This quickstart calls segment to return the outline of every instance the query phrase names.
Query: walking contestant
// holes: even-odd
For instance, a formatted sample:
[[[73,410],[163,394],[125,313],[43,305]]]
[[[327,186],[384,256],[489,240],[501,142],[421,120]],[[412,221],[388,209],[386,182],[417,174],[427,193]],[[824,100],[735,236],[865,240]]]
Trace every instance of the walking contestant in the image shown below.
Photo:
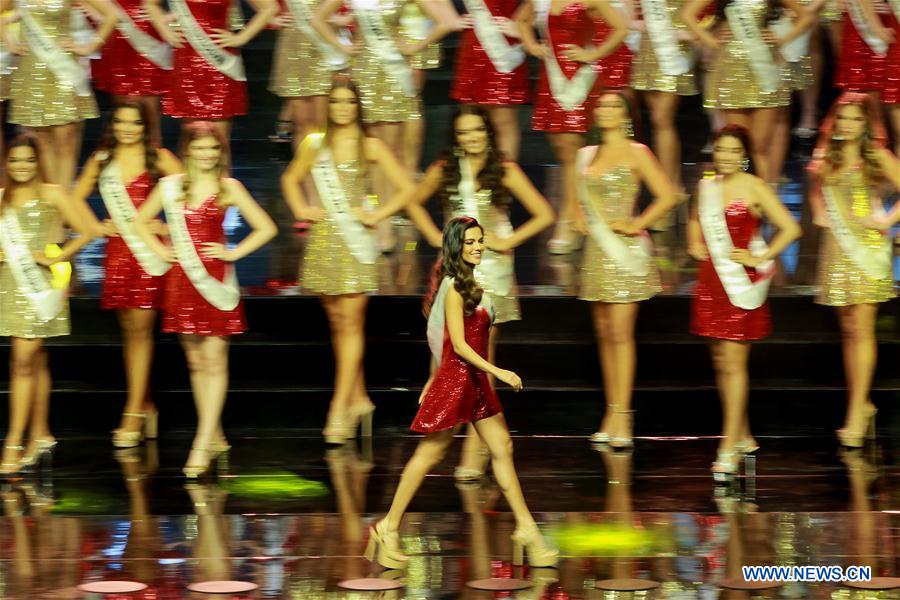
[[[570,209],[575,199],[575,158],[590,124],[590,108],[600,92],[599,61],[614,52],[627,36],[627,25],[621,12],[603,0],[528,0],[516,14],[524,49],[543,62],[532,120],[532,129],[546,132],[559,162],[562,185],[562,202],[558,223],[548,249],[553,253],[562,254],[570,252],[574,245]],[[602,19],[614,30],[599,46],[593,47],[592,42],[598,35]],[[540,33],[540,43],[533,32],[536,26]]]
[[[0,0],[0,14],[14,8],[19,19],[18,38],[14,39],[10,34],[12,27],[4,26],[0,32],[9,51],[16,55],[16,66],[11,76],[9,122],[33,129],[41,146],[42,169],[47,182],[58,184],[68,191],[74,181],[81,144],[84,119],[99,117],[96,103],[90,86],[89,69],[84,63],[86,57],[97,51],[111,34],[116,25],[117,18],[112,7],[101,0],[84,0],[103,20],[89,43],[77,43],[70,36],[74,9],[72,0],[63,0],[56,2]]]
[[[11,336],[9,424],[0,461],[0,476],[10,476],[36,463],[41,454],[55,447],[56,441],[49,429],[49,403],[52,385],[44,339],[70,334],[68,302],[65,289],[55,288],[51,282],[50,267],[71,257],[93,237],[81,210],[69,198],[61,186],[43,183],[40,174],[40,152],[37,140],[29,136],[20,136],[10,141],[4,158],[5,174],[4,188],[0,190],[0,336]],[[58,256],[50,258],[45,255],[45,247],[58,227],[60,219],[65,219],[77,233],[77,237],[67,240]],[[28,445],[23,445],[28,428]]]
[[[446,222],[455,217],[465,216],[477,219],[485,229],[486,246],[481,263],[474,271],[477,281],[491,301],[495,313],[488,346],[488,360],[493,363],[500,324],[521,319],[516,289],[513,250],[553,224],[553,209],[515,162],[505,161],[498,147],[496,134],[485,110],[478,106],[464,105],[457,108],[451,121],[450,145],[443,157],[429,167],[408,210],[414,215],[414,220],[432,246],[441,247],[441,234],[426,211],[419,207],[435,196],[440,199]],[[456,472],[457,479],[476,479],[483,474],[485,452],[479,451],[480,441],[470,426],[463,451],[463,458]],[[531,218],[515,230],[510,223],[509,212],[514,198],[519,200]]]
[[[162,304],[163,319],[162,332],[178,334],[186,355],[199,423],[183,473],[189,478],[196,478],[209,471],[213,458],[229,448],[221,439],[221,415],[226,399],[229,379],[228,362],[229,337],[247,330],[233,263],[262,247],[278,233],[275,224],[239,181],[225,176],[227,169],[224,140],[220,128],[211,123],[195,122],[186,129],[185,174],[167,176],[160,180],[138,212],[134,228],[148,247],[173,266],[167,274]],[[228,207],[235,207],[253,231],[233,248],[228,248],[222,225]],[[164,245],[154,233],[154,220],[164,209],[172,246]]]
[[[147,18],[143,0],[111,0],[118,19],[116,29],[104,45],[99,59],[92,61],[93,84],[95,88],[111,94],[114,105],[128,101],[141,103],[146,110],[147,120],[145,124],[150,142],[156,147],[162,144],[160,99],[171,84],[170,75],[173,67],[171,46],[161,40],[151,21]]]
[[[137,446],[146,438],[156,438],[157,409],[149,395],[149,382],[154,350],[154,329],[163,291],[163,276],[170,268],[170,264],[155,254],[136,233],[132,222],[159,178],[181,172],[181,164],[170,151],[155,148],[151,141],[151,118],[147,103],[126,98],[115,110],[98,148],[84,166],[73,195],[80,202],[86,202],[88,197],[98,186],[109,216],[102,224],[102,234],[107,238],[103,285],[100,303],[103,309],[116,311],[123,338],[123,353],[127,386],[127,399],[118,429],[113,430],[113,445],[122,448]],[[154,222],[153,232],[158,234],[163,227],[160,222]]]
[[[387,568],[403,568],[409,559],[400,551],[399,530],[403,515],[426,476],[443,458],[452,441],[458,425],[470,422],[490,449],[494,474],[514,515],[517,527],[512,537],[515,549],[514,564],[522,564],[522,549],[527,548],[529,564],[534,567],[554,566],[558,559],[558,551],[547,546],[524,500],[512,459],[512,443],[499,400],[488,379],[489,373],[518,391],[522,389],[522,382],[517,374],[497,367],[486,359],[489,334],[493,317],[489,299],[475,280],[474,270],[481,262],[485,248],[484,231],[475,219],[457,216],[445,226],[441,257],[435,267],[431,290],[425,300],[425,311],[428,315],[428,338],[432,354],[440,365],[430,383],[423,391],[421,405],[410,429],[426,435],[405,467],[387,515],[370,529],[370,537],[365,556]]]
[[[576,229],[587,236],[581,274],[580,299],[590,302],[599,351],[606,398],[606,409],[601,427],[589,439],[596,443],[607,443],[613,447],[631,447],[633,422],[631,404],[637,357],[634,330],[640,302],[661,292],[660,280],[646,228],[672,209],[676,203],[676,189],[651,151],[645,146],[630,139],[632,128],[628,104],[622,93],[608,92],[600,97],[593,111],[594,122],[601,133],[600,145],[581,148],[577,158],[578,204],[571,209],[576,218]],[[635,216],[641,184],[646,185],[655,199],[640,215]]]
[[[737,124],[751,132],[754,151],[753,161],[759,177],[771,184],[776,183],[780,174],[771,172],[767,151],[772,143],[779,108],[789,106],[791,98],[790,79],[784,79],[775,52],[805,32],[813,23],[815,17],[797,0],[782,0],[782,4],[796,16],[792,28],[778,38],[767,28],[777,18],[778,10],[775,0],[718,0],[716,7],[717,26],[711,31],[700,25],[701,13],[713,0],[689,0],[681,12],[681,17],[688,28],[699,40],[702,45],[714,52],[705,87],[705,107],[722,111],[727,124]]]
[[[737,473],[739,456],[756,451],[759,447],[750,432],[747,408],[749,381],[747,367],[752,341],[764,338],[771,330],[770,314],[766,300],[770,281],[775,269],[774,260],[787,246],[802,235],[800,227],[765,181],[751,173],[753,151],[748,132],[741,126],[727,125],[714,136],[713,161],[716,176],[699,181],[698,204],[688,224],[688,252],[700,265],[692,303],[691,332],[710,339],[710,347],[723,413],[723,433],[712,470],[717,481]],[[764,217],[778,230],[768,247],[762,238],[760,226]]]
[[[813,179],[816,223],[826,228],[819,262],[817,303],[836,307],[841,331],[848,403],[844,426],[837,433],[841,444],[850,447],[862,447],[866,436],[875,434],[874,421],[876,409],[869,396],[877,361],[875,323],[879,305],[895,296],[892,268],[892,244],[886,231],[900,220],[900,202],[886,215],[884,209],[885,182],[895,189],[900,189],[900,162],[884,145],[886,138],[876,102],[863,94],[846,92],[837,100],[823,126],[815,157],[810,169]]]
[[[378,249],[370,227],[401,210],[411,199],[415,187],[400,163],[380,139],[368,136],[363,127],[362,99],[353,83],[344,77],[335,80],[329,98],[328,124],[325,133],[308,135],[281,179],[283,194],[295,218],[312,224],[303,261],[303,288],[319,295],[330,325],[336,366],[334,390],[323,435],[327,443],[340,444],[355,436],[357,426],[362,421],[364,435],[371,435],[371,422],[374,409],[365,388],[363,365],[365,342],[365,322],[368,294],[378,290],[377,269]],[[366,199],[373,186],[374,167],[382,169],[398,193],[375,209]],[[300,186],[311,177],[324,208],[310,206]]]

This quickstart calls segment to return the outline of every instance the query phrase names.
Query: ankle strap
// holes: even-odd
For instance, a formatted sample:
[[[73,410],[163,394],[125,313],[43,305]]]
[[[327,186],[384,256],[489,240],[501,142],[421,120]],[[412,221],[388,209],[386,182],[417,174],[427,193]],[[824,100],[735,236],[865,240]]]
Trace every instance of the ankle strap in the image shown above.
[[[4,449],[9,449],[21,451],[24,451],[25,447],[21,445],[4,445]]]
[[[141,413],[131,412],[123,412],[122,415],[125,416],[131,417],[146,418],[146,413],[142,412]]]
[[[633,409],[631,410],[619,410],[615,411],[617,415],[618,414],[631,414],[635,412]]]

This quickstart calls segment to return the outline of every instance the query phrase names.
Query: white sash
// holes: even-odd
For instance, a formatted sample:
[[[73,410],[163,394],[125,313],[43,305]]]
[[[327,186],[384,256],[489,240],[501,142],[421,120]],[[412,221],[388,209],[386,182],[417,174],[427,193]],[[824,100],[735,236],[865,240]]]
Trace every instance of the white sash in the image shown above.
[[[669,14],[667,0],[641,0],[643,19],[655,54],[661,71],[665,74],[671,76],[677,76],[687,73],[690,69],[690,61],[681,51]]]
[[[777,91],[781,85],[781,75],[780,70],[774,62],[772,54],[768,46],[764,43],[750,2],[737,0],[725,7],[725,13],[734,38],[742,43],[747,53],[749,64],[757,79],[763,92],[770,93]]]
[[[632,53],[640,53],[642,34],[639,30],[633,30],[629,28],[624,43]],[[610,0],[609,5],[619,11],[625,19],[626,23],[630,24],[634,19],[632,12],[631,7],[621,0]]]
[[[28,44],[39,61],[46,63],[60,84],[75,91],[78,96],[90,96],[90,85],[87,71],[73,55],[62,50],[35,19],[22,1],[16,1],[16,8],[27,36]]]
[[[597,151],[597,146],[589,146],[579,150],[576,161],[579,199],[584,210],[589,232],[593,239],[606,255],[610,257],[617,266],[637,276],[645,276],[649,272],[651,253],[650,241],[645,231],[638,238],[640,245],[636,250],[627,245],[622,237],[609,227],[600,211],[596,210],[588,195],[586,176],[584,172],[590,164]]]
[[[122,180],[118,164],[112,160],[101,173],[98,179],[98,187],[107,210],[118,230],[119,234],[128,247],[130,251],[145,272],[153,276],[161,276],[169,270],[170,265],[152,251],[134,230],[133,223],[137,215],[137,211]]]
[[[181,27],[185,37],[196,52],[200,55],[212,66],[235,81],[246,81],[246,77],[243,64],[239,54],[233,54],[219,47],[215,43],[206,33],[192,14],[185,0],[169,0],[169,6]]]
[[[52,320],[64,309],[64,290],[52,288],[41,267],[36,263],[25,239],[15,210],[10,207],[0,217],[0,244],[18,289],[27,299],[33,310],[38,321],[44,323]]]
[[[441,283],[430,310],[426,327],[428,344],[435,361],[439,366],[441,362],[445,331],[445,302],[446,296],[454,280],[450,277],[445,277]],[[480,305],[488,311],[493,322],[494,314],[493,305],[488,294],[483,294]]]
[[[142,30],[138,26],[118,3],[113,1],[119,19],[117,25],[117,29],[134,49],[145,58],[162,69],[169,70],[173,69],[172,47]]]
[[[894,13],[896,19],[900,22],[900,0],[889,0],[890,6]]]
[[[335,164],[328,148],[322,148],[319,152],[315,164],[311,170],[317,191],[324,208],[333,220],[344,241],[354,258],[363,265],[375,264],[379,254],[375,236],[355,216],[342,184]],[[324,137],[320,134],[311,134],[318,136],[313,138],[320,149]],[[365,156],[358,159],[365,160]]]
[[[196,290],[208,302],[220,311],[229,311],[235,309],[240,301],[240,291],[233,265],[226,265],[225,281],[220,281],[208,273],[198,253],[186,224],[184,213],[184,203],[180,199],[183,194],[182,185],[182,176],[175,175],[163,178],[159,182],[170,235],[180,265]]]
[[[317,48],[328,65],[330,71],[339,71],[349,67],[349,59],[324,39],[310,24],[312,16],[311,12],[304,0],[285,0],[285,4],[293,16],[296,28],[304,34]]]
[[[382,16],[379,0],[352,0],[353,13],[368,47],[378,60],[383,71],[398,81],[406,97],[413,98],[417,96],[413,71],[406,59],[401,53]]]
[[[889,237],[884,237],[882,248],[874,250],[861,244],[850,228],[839,206],[831,186],[822,185],[822,191],[825,202],[825,206],[830,222],[830,229],[842,251],[871,279],[883,279],[891,276],[891,243]]]
[[[596,81],[597,77],[593,64],[582,64],[571,79],[567,78],[558,62],[555,54],[552,50],[552,40],[550,33],[548,20],[550,15],[551,0],[534,0],[533,4],[537,15],[538,23],[544,39],[551,48],[550,56],[543,59],[551,92],[557,102],[565,111],[570,112],[585,103]]]
[[[780,47],[779,52],[786,61],[792,63],[796,63],[809,54],[810,32],[808,31],[800,35],[790,42]],[[785,15],[770,24],[769,29],[778,37],[783,38],[794,28],[794,21],[789,17]]]
[[[494,16],[482,0],[462,0],[468,12],[472,16],[474,32],[480,44],[496,70],[501,73],[511,73],[525,61],[525,54],[520,44],[510,45],[505,36],[498,28],[494,20]]]
[[[883,40],[876,36],[869,23],[862,8],[859,4],[858,0],[846,0],[847,9],[852,21],[853,25],[861,37],[875,54],[883,58],[887,53],[887,45]]]
[[[734,248],[733,241],[724,214],[725,208],[723,198],[721,181],[718,177],[713,179],[705,179],[700,181],[699,219],[711,261],[732,305],[747,310],[752,310],[761,306],[766,300],[770,283],[775,271],[775,264],[773,260],[768,260],[755,267],[762,277],[755,282],[751,281],[744,266],[729,259]],[[748,246],[752,255],[759,256],[767,250],[767,246],[758,232]]]

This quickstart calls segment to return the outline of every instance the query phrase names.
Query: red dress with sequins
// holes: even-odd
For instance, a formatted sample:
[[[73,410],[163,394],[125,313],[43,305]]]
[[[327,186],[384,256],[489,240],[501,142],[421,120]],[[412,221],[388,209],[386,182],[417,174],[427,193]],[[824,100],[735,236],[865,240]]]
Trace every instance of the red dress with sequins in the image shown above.
[[[167,89],[168,73],[146,58],[136,50],[121,31],[116,28],[103,45],[100,59],[91,61],[93,83],[95,88],[117,96],[137,97],[162,95]],[[131,19],[140,30],[157,39],[159,37],[149,19],[143,17],[143,0],[114,0]]]
[[[104,279],[101,296],[101,308],[106,309],[159,309],[164,278],[147,274],[134,257],[122,237],[109,237],[107,241],[104,268]],[[126,189],[136,208],[140,207],[146,200],[154,184],[149,173],[145,171],[126,185]]]
[[[458,102],[488,105],[510,105],[527,103],[529,97],[528,72],[527,59],[511,73],[500,73],[496,69],[480,43],[474,29],[467,29],[462,34],[456,57],[454,79],[449,96]],[[486,6],[493,15],[511,18],[519,4],[519,0],[484,0]],[[508,39],[507,41],[514,44],[517,40]]]
[[[246,83],[232,79],[210,64],[185,40],[181,48],[175,48],[173,58],[172,84],[163,99],[164,114],[178,118],[203,119],[228,119],[236,115],[246,114],[248,105]],[[187,5],[196,20],[208,35],[216,29],[228,29],[228,14],[231,0],[187,0]],[[238,52],[234,49],[227,49],[234,54]]]
[[[889,23],[894,32],[894,42],[889,46],[881,98],[882,102],[889,104],[900,104],[900,18],[892,11],[889,16]]]
[[[623,42],[614,52],[599,61],[601,66],[599,82],[600,88],[612,88],[618,89],[630,86],[632,64],[634,59],[633,51]],[[594,45],[600,46],[613,31],[612,27],[602,19],[596,21],[596,33],[594,37]]]
[[[888,74],[887,72],[890,53],[890,48],[886,56],[880,56],[875,53],[860,35],[847,11],[844,11],[843,18],[840,54],[834,80],[835,86],[848,91],[884,91]],[[889,19],[892,15],[884,14],[879,14],[886,27],[890,27]],[[895,72],[893,76],[895,83],[898,76]],[[896,41],[892,46],[897,46]]]
[[[175,264],[166,275],[163,299],[163,310],[162,331],[168,333],[191,334],[206,336],[225,336],[242,333],[246,328],[242,303],[230,311],[221,311],[213,306],[197,291],[180,265]],[[184,214],[189,234],[198,250],[205,242],[226,243],[223,223],[226,211],[217,204],[217,196],[212,195],[197,207],[184,206]],[[208,273],[220,281],[224,280],[228,263],[218,259],[203,257],[201,253],[201,260]]]
[[[552,133],[562,133],[566,132],[585,133],[590,127],[590,108],[600,91],[603,77],[599,76],[585,103],[568,112],[563,109],[552,95],[547,77],[546,68],[541,68],[534,105],[532,121],[532,129]],[[563,54],[564,45],[575,45],[585,47],[600,34],[598,24],[581,3],[576,2],[567,6],[560,14],[549,14],[548,24],[553,51],[564,74],[571,79],[583,63],[568,60]],[[598,63],[595,67],[599,74],[601,69]]]
[[[730,301],[711,260],[707,260],[700,263],[698,276],[692,303],[691,333],[710,338],[738,341],[746,341],[762,339],[770,333],[771,327],[769,308],[767,303],[753,310],[747,310],[734,306]],[[760,219],[752,214],[746,202],[740,199],[732,202],[726,207],[725,218],[732,238],[733,246],[738,249],[747,249],[759,227]],[[761,278],[755,269],[745,267],[751,282]]]
[[[411,427],[414,432],[428,433],[450,429],[459,424],[478,421],[502,412],[502,407],[495,391],[490,384],[487,374],[464,360],[455,353],[449,334],[445,329],[441,362],[433,378],[431,386],[424,397]],[[481,305],[472,314],[464,317],[464,333],[466,341],[474,351],[484,358],[487,357],[489,335],[492,319],[491,314]]]

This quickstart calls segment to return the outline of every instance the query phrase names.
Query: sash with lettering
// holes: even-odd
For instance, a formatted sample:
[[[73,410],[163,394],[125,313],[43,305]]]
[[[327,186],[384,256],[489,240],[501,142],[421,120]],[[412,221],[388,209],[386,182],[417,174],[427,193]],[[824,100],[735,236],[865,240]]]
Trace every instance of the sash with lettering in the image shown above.
[[[485,248],[482,253],[482,261],[475,269],[475,276],[485,291],[500,296],[510,296],[514,283],[514,264],[512,251],[500,252]],[[468,159],[463,157],[458,160],[461,178],[458,187],[458,191],[461,207],[453,216],[466,216],[478,219],[479,215],[477,195],[475,188],[475,182]],[[508,218],[504,215],[497,214],[495,226],[490,233],[501,238],[506,238],[512,236],[513,230]]]
[[[846,0],[846,6],[854,27],[872,51],[872,52],[881,57],[887,54],[888,47],[886,43],[875,34],[858,0]]]
[[[79,96],[89,96],[91,92],[89,82],[88,73],[76,57],[60,48],[32,15],[29,8],[21,0],[17,0],[15,4],[30,48],[38,60],[45,63],[61,85],[71,89]]]
[[[874,249],[864,246],[852,231],[840,207],[832,187],[824,184],[822,190],[825,206],[830,222],[830,229],[842,251],[871,279],[884,279],[891,276],[891,243],[889,237],[884,236],[882,247]]]
[[[781,71],[774,61],[772,53],[768,46],[763,40],[750,2],[739,0],[735,0],[725,8],[726,17],[734,38],[742,43],[746,51],[751,69],[756,76],[763,91],[769,93],[777,91],[781,85]]]
[[[52,320],[62,311],[64,304],[64,290],[53,288],[45,275],[43,268],[35,262],[22,230],[15,210],[10,207],[0,214],[0,246],[5,256],[5,261],[9,266],[18,290],[25,296],[32,308],[38,321],[44,323]]]
[[[565,111],[569,112],[574,110],[586,101],[596,81],[597,77],[593,63],[580,66],[572,78],[567,78],[557,60],[555,53],[551,51],[549,56],[544,59],[544,63],[551,92],[557,102]],[[552,49],[552,41],[549,28],[549,19],[551,7],[551,0],[534,0],[534,5],[537,16],[537,21],[544,39]]]
[[[775,262],[769,259],[757,266],[756,270],[762,277],[755,282],[751,281],[744,265],[731,260],[730,255],[734,249],[733,242],[724,214],[725,209],[720,177],[700,180],[699,219],[711,261],[732,305],[747,310],[752,310],[761,306],[766,300],[770,283],[775,271]],[[752,255],[759,256],[767,250],[767,246],[761,236],[757,233],[748,246]]]
[[[220,311],[230,311],[236,308],[240,301],[240,291],[233,264],[226,265],[225,281],[220,281],[208,273],[198,253],[185,222],[182,183],[182,176],[175,175],[162,178],[159,182],[167,221],[169,228],[169,235],[175,249],[179,264],[198,293],[208,302]]]
[[[445,277],[441,283],[430,310],[427,323],[426,332],[429,348],[434,358],[435,362],[439,365],[441,361],[445,334],[445,325],[446,321],[445,310],[445,298],[454,280],[450,277]],[[494,309],[489,294],[483,294],[479,305],[485,308],[491,316],[492,322],[494,318]]]
[[[589,196],[584,172],[593,160],[597,150],[597,146],[589,146],[579,150],[576,160],[579,187],[578,191],[581,204],[584,210],[590,235],[606,255],[610,257],[617,266],[637,276],[645,276],[649,270],[652,251],[649,239],[645,231],[638,237],[639,247],[633,248],[625,243],[622,236],[613,231],[606,222],[600,211],[596,210]]]
[[[311,25],[312,13],[304,0],[285,0],[285,4],[293,16],[296,28],[304,34],[317,48],[328,65],[329,70],[339,71],[349,67],[349,59],[324,39]]]
[[[160,68],[166,70],[173,69],[172,47],[142,30],[132,19],[116,0],[113,4],[118,17],[117,29],[134,49],[145,58]]]
[[[246,81],[246,77],[243,64],[240,55],[232,53],[218,46],[207,34],[193,16],[185,0],[169,0],[169,6],[181,27],[183,34],[194,50],[216,69],[232,79],[238,81]]]
[[[480,44],[496,70],[501,73],[511,73],[525,61],[525,54],[520,43],[511,45],[504,34],[500,31],[494,20],[494,16],[482,0],[462,0],[468,12],[472,16],[474,32]]]
[[[379,254],[375,236],[354,215],[353,208],[341,183],[337,168],[333,160],[329,149],[321,147],[325,137],[321,134],[311,134],[311,140],[319,151],[311,171],[319,197],[326,211],[333,220],[346,245],[355,259],[360,263],[366,265],[374,265]]]
[[[797,63],[805,56],[809,54],[809,45],[811,37],[811,33],[807,31],[797,37],[790,42],[781,46],[779,50],[782,57],[788,62],[793,63]],[[776,37],[782,38],[792,31],[794,25],[794,21],[786,15],[783,16],[771,23],[769,28]]]
[[[120,171],[117,163],[112,160],[101,173],[98,179],[98,187],[102,198],[109,214],[115,224],[121,237],[138,263],[145,272],[153,276],[161,276],[169,270],[170,265],[152,251],[134,230],[133,223],[137,213],[132,200],[122,180]]]
[[[687,73],[690,69],[690,60],[682,53],[669,13],[667,0],[641,0],[643,19],[655,54],[661,71],[665,74],[671,76],[677,76]]]
[[[352,0],[352,7],[355,19],[361,30],[367,46],[379,60],[382,70],[398,81],[406,97],[413,98],[418,96],[414,81],[413,71],[406,59],[400,51],[383,18],[380,5],[380,0]]]

